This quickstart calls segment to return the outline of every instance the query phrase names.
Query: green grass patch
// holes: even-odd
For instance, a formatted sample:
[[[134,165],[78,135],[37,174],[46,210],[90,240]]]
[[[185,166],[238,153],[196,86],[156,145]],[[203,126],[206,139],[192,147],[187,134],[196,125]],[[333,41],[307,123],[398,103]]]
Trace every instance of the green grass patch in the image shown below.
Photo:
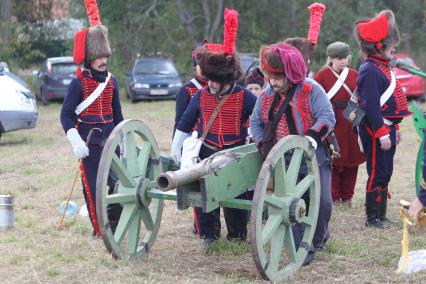
[[[13,243],[17,242],[16,232],[11,230],[1,233],[4,234],[4,238],[2,238],[1,242],[9,243]]]
[[[30,228],[34,226],[34,223],[32,219],[27,218],[23,219],[25,218],[19,218],[17,227],[28,228]]]
[[[371,258],[371,248],[370,248],[363,243],[359,241],[355,240],[330,240],[327,245],[326,250],[328,253],[338,255],[357,257],[367,258]]]
[[[16,255],[12,256],[9,260],[9,264],[14,265],[20,265],[27,261],[28,260],[30,259],[26,256],[22,255]]]
[[[248,242],[228,241],[224,239],[220,239],[214,242],[213,242],[211,246],[209,251],[209,255],[232,255],[236,256],[248,253],[250,249]]]
[[[35,174],[43,173],[44,169],[39,166],[35,164],[33,164],[28,167],[21,169],[21,173],[24,174],[28,175]]]
[[[59,275],[60,274],[59,271],[58,271],[55,269],[48,269],[47,272],[47,276],[51,277],[55,277]]]
[[[1,195],[15,195],[15,191],[11,189],[2,189],[0,192]]]

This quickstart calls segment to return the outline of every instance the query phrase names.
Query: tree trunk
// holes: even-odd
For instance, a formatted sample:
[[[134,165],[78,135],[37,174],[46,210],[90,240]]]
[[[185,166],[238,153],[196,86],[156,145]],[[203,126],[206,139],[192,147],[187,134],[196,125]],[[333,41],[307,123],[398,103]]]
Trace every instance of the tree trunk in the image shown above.
[[[0,16],[1,24],[1,38],[3,47],[8,47],[9,45],[9,39],[11,27],[11,21],[12,1],[10,0],[1,0],[1,12]]]
[[[192,15],[184,5],[182,0],[176,0],[176,4],[179,10],[180,18],[183,25],[188,34],[190,35],[193,41],[193,42],[194,47],[197,41],[197,32],[196,27],[194,22],[194,18]]]
[[[213,39],[213,38],[216,34],[221,22],[223,14],[224,8],[223,10],[224,4],[224,0],[217,0],[217,9],[215,19],[211,28],[210,29],[210,37],[212,41]]]

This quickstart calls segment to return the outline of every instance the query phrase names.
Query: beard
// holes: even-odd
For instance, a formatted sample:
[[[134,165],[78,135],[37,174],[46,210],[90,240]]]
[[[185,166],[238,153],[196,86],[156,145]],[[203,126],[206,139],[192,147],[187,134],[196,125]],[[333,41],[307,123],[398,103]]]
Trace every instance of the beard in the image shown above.
[[[291,85],[286,77],[283,85],[272,84],[270,83],[271,86],[276,93],[285,93],[290,89]]]

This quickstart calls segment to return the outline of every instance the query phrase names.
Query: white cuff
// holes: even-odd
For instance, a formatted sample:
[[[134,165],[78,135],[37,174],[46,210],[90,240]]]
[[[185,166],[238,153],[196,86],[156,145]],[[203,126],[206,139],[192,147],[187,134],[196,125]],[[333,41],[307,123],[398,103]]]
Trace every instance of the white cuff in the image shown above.
[[[311,136],[305,135],[304,137],[308,139],[312,146],[316,151],[317,148],[317,143]]]

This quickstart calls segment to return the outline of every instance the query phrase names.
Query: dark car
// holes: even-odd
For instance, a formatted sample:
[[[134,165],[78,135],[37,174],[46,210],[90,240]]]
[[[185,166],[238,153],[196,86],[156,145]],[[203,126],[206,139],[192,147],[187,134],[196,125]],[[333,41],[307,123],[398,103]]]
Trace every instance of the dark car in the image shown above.
[[[403,70],[397,68],[393,68],[397,79],[400,83],[401,86],[404,93],[408,99],[419,99],[423,101],[425,100],[425,79],[419,76],[414,75]],[[415,67],[417,66],[412,58],[407,54],[394,54],[393,56],[398,59],[411,66]]]
[[[171,60],[163,57],[143,57],[135,60],[134,65],[131,72],[126,74],[125,84],[126,96],[131,99],[132,102],[145,99],[149,100],[164,99],[175,99],[177,93],[182,85],[180,76]]]
[[[243,75],[237,83],[242,86],[244,86],[244,82],[246,76],[250,74],[251,70],[256,67],[259,66],[259,60],[257,55],[253,53],[240,53],[238,54],[240,61],[240,65],[243,71]]]
[[[67,92],[67,88],[72,79],[76,76],[76,70],[77,66],[74,62],[72,57],[55,57],[51,58],[48,58],[44,63],[41,69],[37,74],[37,77],[35,81],[35,92],[36,98],[40,100],[45,106],[52,100],[64,99]]]

